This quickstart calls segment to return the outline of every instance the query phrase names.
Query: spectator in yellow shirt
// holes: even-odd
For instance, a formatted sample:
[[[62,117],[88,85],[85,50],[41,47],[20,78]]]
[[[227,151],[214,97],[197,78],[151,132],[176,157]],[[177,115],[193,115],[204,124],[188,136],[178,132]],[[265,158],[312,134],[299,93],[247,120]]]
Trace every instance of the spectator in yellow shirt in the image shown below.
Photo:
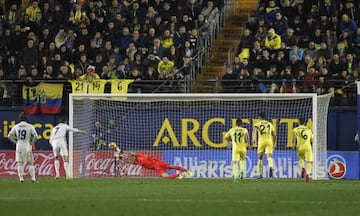
[[[271,50],[277,50],[281,48],[281,37],[277,34],[273,28],[271,28],[268,30],[268,34],[265,39],[265,48]]]
[[[160,74],[164,69],[166,71],[167,75],[170,75],[172,72],[173,67],[174,69],[174,62],[169,60],[167,56],[163,56],[161,61],[159,62],[158,67],[157,69]]]
[[[26,13],[29,17],[29,19],[31,22],[35,22],[36,21],[37,13],[41,13],[41,9],[38,6],[38,1],[33,1],[31,5],[32,6],[30,6],[26,9]]]

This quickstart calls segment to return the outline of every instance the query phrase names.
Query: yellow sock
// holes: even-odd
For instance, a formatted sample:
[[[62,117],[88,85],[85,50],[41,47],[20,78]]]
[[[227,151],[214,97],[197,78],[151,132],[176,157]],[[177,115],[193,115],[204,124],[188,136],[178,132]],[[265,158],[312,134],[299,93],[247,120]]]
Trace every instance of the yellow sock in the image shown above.
[[[270,168],[274,167],[273,166],[273,158],[271,157],[267,157],[269,169]]]
[[[234,177],[238,177],[238,163],[236,162],[237,163],[233,163],[233,173]]]
[[[304,168],[305,168],[304,161],[303,159],[299,159],[299,164],[301,169]]]
[[[240,160],[240,172],[244,174],[245,174],[245,160]]]
[[[258,167],[257,168],[259,169],[257,170],[259,175],[262,175],[262,160],[258,159]]]
[[[310,175],[312,168],[312,162],[307,162],[306,165],[306,174],[309,175]]]

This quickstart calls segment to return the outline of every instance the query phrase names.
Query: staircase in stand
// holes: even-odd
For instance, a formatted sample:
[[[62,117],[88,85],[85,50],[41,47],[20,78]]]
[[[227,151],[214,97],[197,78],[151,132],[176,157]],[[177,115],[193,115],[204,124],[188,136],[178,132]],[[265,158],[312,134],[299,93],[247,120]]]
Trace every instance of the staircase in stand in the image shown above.
[[[207,82],[204,80],[220,80],[222,77],[228,63],[229,53],[233,55],[242,35],[243,31],[243,25],[247,20],[249,13],[255,11],[257,7],[257,0],[231,0],[227,1],[227,10],[225,20],[225,26],[221,27],[212,46],[211,46],[209,58],[205,60],[205,64],[201,68],[201,73],[197,75],[196,80],[198,80],[194,83],[192,92],[197,93],[210,93],[214,92],[214,88],[218,88],[215,81],[211,82]]]

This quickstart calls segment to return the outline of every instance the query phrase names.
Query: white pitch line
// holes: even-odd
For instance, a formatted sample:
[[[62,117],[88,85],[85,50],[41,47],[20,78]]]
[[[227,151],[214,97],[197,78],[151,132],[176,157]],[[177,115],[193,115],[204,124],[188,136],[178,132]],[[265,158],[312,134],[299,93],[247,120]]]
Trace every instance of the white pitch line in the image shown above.
[[[268,204],[266,203],[283,204],[287,205],[290,204],[310,204],[314,205],[325,204],[329,204],[333,203],[342,204],[340,203],[355,205],[360,205],[360,201],[335,200],[330,201],[320,200],[310,200],[306,201],[298,200],[244,200],[240,200],[210,199],[203,199],[199,200],[191,199],[160,199],[156,198],[152,199],[126,199],[110,198],[106,199],[102,198],[101,201],[114,201],[114,200],[122,202],[123,201],[143,202],[146,203],[204,203],[226,203],[249,204]],[[79,200],[77,199],[72,199],[67,197],[63,198],[55,197],[33,197],[0,197],[0,201],[23,200],[41,201],[45,200],[47,201],[74,200]],[[96,199],[93,200],[96,201]]]
[[[214,200],[204,199],[200,200],[184,199],[165,199],[167,200],[161,199],[138,199],[135,201],[140,202],[175,202],[186,203],[195,202],[214,203],[234,203],[255,204],[263,204],[267,203],[286,204],[317,204],[315,205],[322,204],[328,204],[332,202],[337,203],[356,204],[360,204],[360,201],[349,201],[340,200],[326,201],[321,200],[313,201],[308,201],[292,200],[294,201],[286,200],[226,200],[218,199]]]

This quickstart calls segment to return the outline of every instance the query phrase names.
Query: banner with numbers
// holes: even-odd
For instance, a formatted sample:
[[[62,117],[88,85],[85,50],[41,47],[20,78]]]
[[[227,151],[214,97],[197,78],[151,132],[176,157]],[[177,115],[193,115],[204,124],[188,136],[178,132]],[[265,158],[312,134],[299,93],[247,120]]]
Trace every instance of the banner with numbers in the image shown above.
[[[87,93],[87,89],[86,87],[87,83],[83,81],[79,80],[69,80],[70,84],[71,82],[72,88],[72,93],[74,94],[78,94]]]
[[[121,80],[117,79],[115,80],[111,80],[111,93],[114,94],[124,94],[128,92],[128,85],[135,81],[131,79],[123,79]]]
[[[98,80],[94,80],[88,83],[88,92],[86,93],[100,94],[104,93],[105,88],[105,84],[109,81],[105,80],[101,80],[102,79]]]
[[[78,94],[87,93],[97,94],[108,93],[106,92],[105,91],[105,85],[109,82],[111,85],[111,91],[109,91],[113,94],[126,94],[128,91],[128,85],[135,81],[131,79],[119,79],[107,80],[97,79],[99,80],[94,80],[90,82],[81,80],[70,80],[69,82],[71,83],[72,87],[72,93],[74,94]]]

